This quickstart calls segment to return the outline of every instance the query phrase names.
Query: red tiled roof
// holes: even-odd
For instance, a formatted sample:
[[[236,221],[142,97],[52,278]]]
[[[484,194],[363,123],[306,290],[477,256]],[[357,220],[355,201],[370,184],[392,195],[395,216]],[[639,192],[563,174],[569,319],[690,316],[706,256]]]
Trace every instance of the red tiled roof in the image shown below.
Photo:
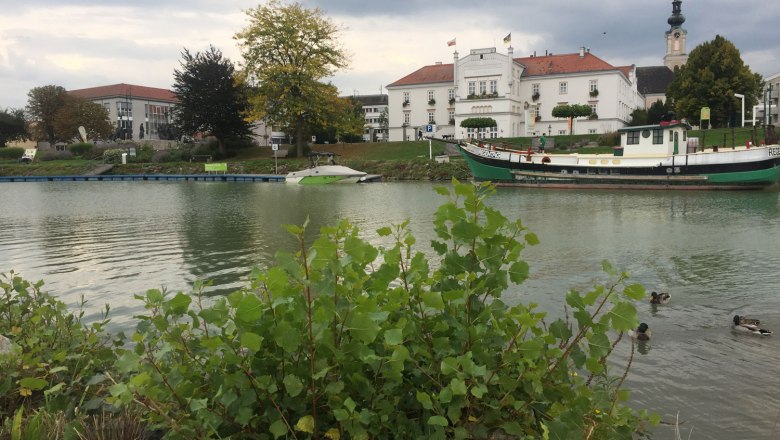
[[[428,65],[392,83],[385,87],[403,86],[407,85],[448,82],[451,83],[454,81],[454,73],[453,64],[444,64]]]
[[[617,68],[590,53],[580,57],[579,53],[552,55],[517,58],[513,60],[527,67],[522,76],[535,76],[587,72],[606,71],[620,69],[626,77],[633,66]],[[394,82],[386,87],[403,86],[421,84],[448,82],[452,83],[454,79],[454,73],[453,64],[438,64],[426,66]]]
[[[178,102],[178,99],[172,91],[165,89],[120,83],[112,85],[73,90],[67,91],[70,95],[86,99],[106,98],[115,97],[128,97],[153,100],[157,101]]]
[[[540,56],[520,58],[514,60],[526,66],[523,76],[533,76],[587,72],[614,70],[615,67],[590,53],[586,53],[581,57],[579,53],[568,54]]]

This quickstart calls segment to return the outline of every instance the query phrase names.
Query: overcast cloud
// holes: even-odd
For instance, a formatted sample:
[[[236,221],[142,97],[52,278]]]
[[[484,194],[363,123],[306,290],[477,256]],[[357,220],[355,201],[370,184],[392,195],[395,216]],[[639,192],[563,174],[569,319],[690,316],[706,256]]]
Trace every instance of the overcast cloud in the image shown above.
[[[666,21],[672,10],[671,0],[597,1],[570,0],[522,1],[409,0],[385,2],[358,0],[303,0],[306,7],[318,7],[343,28],[341,42],[351,57],[351,67],[331,79],[344,95],[384,93],[383,87],[423,66],[439,61],[452,63],[453,51],[445,42],[457,37],[457,50],[463,54],[474,48],[495,47],[504,53],[503,37],[511,31],[515,57],[551,53],[574,53],[583,45],[597,56],[614,65],[662,66]],[[248,24],[244,11],[263,3],[256,0],[135,0],[131,1],[101,0],[0,0],[0,109],[25,107],[30,88],[52,84],[74,89],[121,83],[170,88],[184,47],[193,52],[206,50],[211,43],[236,63],[242,60],[233,35]],[[780,72],[780,2],[751,3],[734,0],[684,0],[682,6],[688,37],[687,50],[720,34],[734,43],[752,70],[765,76]]]

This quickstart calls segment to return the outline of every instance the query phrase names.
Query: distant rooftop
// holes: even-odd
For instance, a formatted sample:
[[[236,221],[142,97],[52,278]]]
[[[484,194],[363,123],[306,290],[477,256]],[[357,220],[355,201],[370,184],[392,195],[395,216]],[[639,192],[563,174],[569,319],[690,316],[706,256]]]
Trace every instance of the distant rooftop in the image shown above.
[[[138,99],[145,99],[165,102],[176,103],[179,101],[175,94],[170,90],[143,86],[120,83],[118,84],[72,90],[68,91],[68,94],[85,99],[94,99],[124,97]]]
[[[514,61],[519,63],[526,67],[522,77],[528,77],[559,74],[620,70],[627,78],[632,66],[615,67],[587,51],[582,57],[579,53],[537,56],[514,58]],[[453,82],[454,78],[453,63],[441,64],[427,65],[387,86],[392,87],[423,84]]]
[[[674,78],[674,72],[666,66],[650,66],[646,67],[637,67],[637,83],[638,91],[644,95],[653,94],[665,94],[668,86]]]
[[[388,94],[375,94],[373,95],[353,95],[349,97],[355,99],[359,102],[364,106],[375,106],[388,105]]]

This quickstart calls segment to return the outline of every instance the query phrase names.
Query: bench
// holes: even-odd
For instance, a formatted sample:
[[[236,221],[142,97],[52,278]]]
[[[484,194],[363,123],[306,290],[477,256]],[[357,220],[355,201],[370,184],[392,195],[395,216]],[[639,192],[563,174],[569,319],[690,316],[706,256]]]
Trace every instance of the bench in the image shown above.
[[[190,160],[190,162],[211,162],[213,156],[209,155],[193,155]]]

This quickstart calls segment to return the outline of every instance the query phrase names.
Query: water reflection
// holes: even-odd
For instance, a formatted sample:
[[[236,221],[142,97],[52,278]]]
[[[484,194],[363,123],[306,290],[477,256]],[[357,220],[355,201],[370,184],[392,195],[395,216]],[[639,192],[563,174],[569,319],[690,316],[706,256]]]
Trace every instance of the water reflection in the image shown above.
[[[678,411],[696,438],[772,438],[776,433],[773,416],[780,412],[780,397],[774,391],[779,383],[777,367],[780,362],[780,339],[734,335],[729,328],[733,314],[759,317],[766,327],[780,332],[780,252],[776,251],[780,228],[778,192],[693,192],[565,191],[499,189],[489,203],[513,219],[519,218],[540,237],[541,245],[525,249],[524,257],[532,267],[529,281],[505,293],[507,303],[534,302],[552,315],[562,314],[564,294],[571,288],[583,291],[605,280],[599,265],[605,259],[630,272],[633,282],[643,283],[648,289],[672,292],[672,303],[658,307],[643,301],[637,303],[640,319],[648,321],[654,339],[637,347],[626,386],[633,389],[632,404],[661,413],[665,420],[673,420]],[[380,227],[410,219],[410,228],[424,248],[434,236],[429,224],[436,208],[444,200],[426,183],[382,183],[369,185],[306,187],[279,184],[163,182],[53,182],[3,184],[0,200],[0,273],[15,269],[28,279],[45,279],[47,289],[74,306],[83,294],[91,303],[95,318],[105,302],[111,304],[117,326],[128,325],[142,305],[131,297],[153,287],[187,291],[195,279],[213,279],[212,295],[222,294],[242,285],[252,266],[270,266],[277,250],[296,251],[296,242],[280,225],[309,223],[307,240],[312,240],[319,228],[345,217],[360,228],[367,239],[376,245],[390,244],[374,232]],[[625,368],[630,352],[630,341],[622,341],[615,349],[615,368]],[[672,438],[673,432],[660,427],[656,438]],[[756,411],[756,402],[760,402],[764,411]]]

